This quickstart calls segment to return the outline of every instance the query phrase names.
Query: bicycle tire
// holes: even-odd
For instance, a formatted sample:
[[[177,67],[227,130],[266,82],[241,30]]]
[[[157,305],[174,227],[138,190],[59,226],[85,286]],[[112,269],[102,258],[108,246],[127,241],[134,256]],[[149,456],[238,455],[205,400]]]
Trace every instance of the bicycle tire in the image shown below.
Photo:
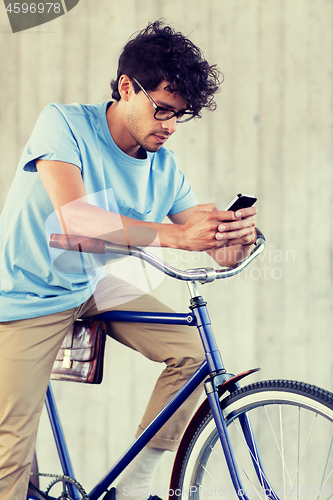
[[[256,498],[302,499],[327,500],[333,495],[333,394],[314,385],[288,380],[269,380],[251,384],[220,398],[222,409],[243,487],[243,492],[249,499]],[[207,399],[197,411],[186,430],[176,455],[170,483],[169,498],[180,500],[201,500],[208,497],[238,498],[232,484]],[[249,417],[257,449],[250,452],[239,423],[245,414]],[[257,450],[261,460],[260,466],[255,471],[254,462],[258,464]]]

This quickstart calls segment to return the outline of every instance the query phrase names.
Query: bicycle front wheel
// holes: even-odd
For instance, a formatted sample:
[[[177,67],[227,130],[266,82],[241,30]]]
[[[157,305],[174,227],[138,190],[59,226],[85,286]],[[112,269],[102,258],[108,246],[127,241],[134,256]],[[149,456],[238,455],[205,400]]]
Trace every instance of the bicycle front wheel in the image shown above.
[[[293,499],[327,500],[333,496],[333,394],[315,386],[299,382],[283,380],[272,380],[255,383],[237,390],[220,401],[242,484],[242,491],[248,498]],[[170,487],[170,496],[179,500],[197,500],[209,497],[238,498],[231,482],[217,431],[209,406],[206,402],[193,418],[185,433],[175,460]]]

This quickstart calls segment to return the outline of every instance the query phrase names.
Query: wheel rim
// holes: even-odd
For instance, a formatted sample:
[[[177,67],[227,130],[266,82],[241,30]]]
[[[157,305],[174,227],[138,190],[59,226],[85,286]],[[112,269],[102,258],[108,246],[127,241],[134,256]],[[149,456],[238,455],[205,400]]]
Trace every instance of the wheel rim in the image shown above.
[[[266,478],[280,500],[302,500],[308,498],[314,500],[327,500],[332,497],[333,489],[333,411],[320,402],[310,400],[307,394],[279,393],[274,390],[261,393],[255,392],[230,402],[224,410],[225,417],[238,468],[245,493],[250,498],[274,498],[265,482]],[[182,483],[183,496],[194,500],[205,497],[237,498],[230,481],[223,454],[214,424],[210,417],[205,423],[201,432],[192,445],[193,451],[188,460]],[[246,412],[249,416],[264,469],[256,473],[253,462],[258,462],[255,451],[250,452],[243,435],[239,419]]]

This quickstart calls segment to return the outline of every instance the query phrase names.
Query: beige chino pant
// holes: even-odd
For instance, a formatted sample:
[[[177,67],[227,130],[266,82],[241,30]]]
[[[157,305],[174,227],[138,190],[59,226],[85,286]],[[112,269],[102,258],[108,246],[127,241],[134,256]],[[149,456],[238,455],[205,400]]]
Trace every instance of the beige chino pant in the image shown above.
[[[33,456],[38,424],[53,363],[63,339],[69,328],[76,319],[91,316],[110,309],[161,312],[173,312],[155,298],[116,278],[102,280],[93,296],[80,306],[63,312],[30,319],[0,323],[0,500],[25,500],[31,464]],[[202,345],[196,328],[187,326],[110,322],[106,325],[110,336],[154,361],[167,364],[157,382],[138,430],[137,435],[143,430],[177,391],[202,363],[204,356]],[[175,450],[179,443],[180,438],[200,396],[201,388],[198,388],[148,444],[153,447],[168,450]]]

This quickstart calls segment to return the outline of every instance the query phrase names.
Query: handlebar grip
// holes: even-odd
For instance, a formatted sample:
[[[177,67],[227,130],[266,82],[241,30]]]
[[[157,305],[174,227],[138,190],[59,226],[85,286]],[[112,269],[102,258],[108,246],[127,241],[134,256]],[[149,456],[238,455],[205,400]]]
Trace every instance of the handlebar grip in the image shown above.
[[[55,234],[51,234],[49,243],[51,247],[66,250],[89,253],[100,254],[105,254],[105,246],[107,242],[104,240],[94,238],[90,238],[85,236],[76,236],[60,234]]]

